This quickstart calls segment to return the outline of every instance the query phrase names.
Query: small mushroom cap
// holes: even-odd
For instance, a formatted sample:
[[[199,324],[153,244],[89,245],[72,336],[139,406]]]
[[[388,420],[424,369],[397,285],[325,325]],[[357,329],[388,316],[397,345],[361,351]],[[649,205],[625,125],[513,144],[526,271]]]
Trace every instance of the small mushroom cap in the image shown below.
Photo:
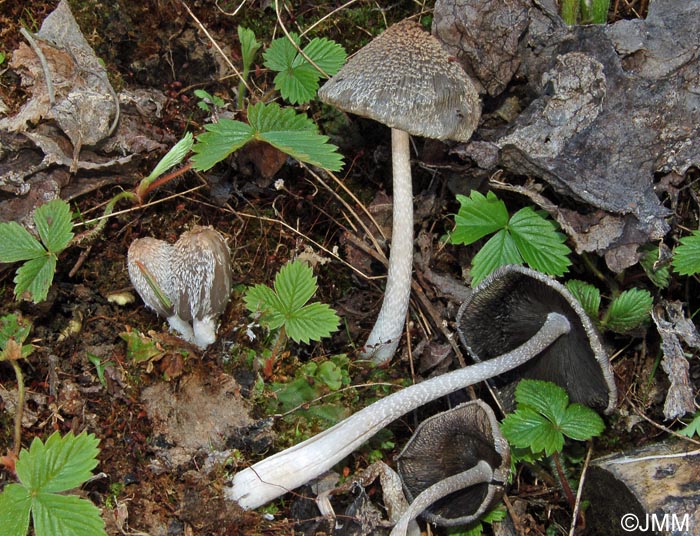
[[[376,120],[392,128],[402,130],[418,136],[439,139],[451,139],[464,142],[469,140],[479,121],[481,108],[478,94],[472,82],[458,63],[451,58],[437,39],[411,20],[405,20],[392,26],[356,53],[318,92],[320,99],[345,111]]]
[[[422,421],[397,459],[397,465],[409,502],[413,501],[420,493],[437,482],[475,467],[479,461],[484,461],[492,467],[494,474],[492,482],[481,483],[453,493],[436,502],[422,514],[427,520],[441,526],[465,525],[473,522],[490,509],[501,498],[510,469],[510,453],[508,443],[502,435],[494,414],[490,407],[481,400],[466,403]]]
[[[166,318],[173,315],[174,307],[166,308],[152,288],[143,272],[142,267],[146,269],[158,285],[163,293],[174,303],[174,283],[171,270],[172,266],[173,246],[164,241],[149,237],[134,240],[128,249],[127,260],[128,270],[130,279],[135,289],[148,307],[156,311],[158,315]]]
[[[196,320],[201,321],[212,318],[217,319],[225,310],[230,298],[232,274],[230,252],[226,241],[222,235],[211,227],[195,226],[193,229],[182,234],[174,246],[173,265],[173,273],[177,282],[176,313],[182,318],[188,321]]]
[[[538,379],[556,383],[567,391],[571,400],[609,413],[617,402],[616,388],[608,357],[595,328],[578,301],[564,286],[549,276],[522,266],[510,265],[499,268],[474,288],[472,294],[462,305],[457,316],[457,330],[464,345],[476,360],[485,361],[515,348],[531,338],[542,326],[549,312],[556,312],[565,316],[572,325],[569,333],[561,336],[543,352],[523,365],[495,380],[495,385],[501,393],[504,406],[510,410],[514,405],[514,390],[518,381],[523,378]]]

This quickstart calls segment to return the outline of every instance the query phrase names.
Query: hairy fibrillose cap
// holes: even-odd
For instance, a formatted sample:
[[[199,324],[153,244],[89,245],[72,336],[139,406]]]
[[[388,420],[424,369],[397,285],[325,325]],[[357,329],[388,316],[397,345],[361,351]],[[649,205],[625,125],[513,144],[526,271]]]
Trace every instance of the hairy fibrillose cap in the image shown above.
[[[459,63],[449,56],[437,39],[411,20],[404,20],[392,26],[356,53],[337,74],[324,84],[318,93],[320,99],[347,112],[373,119],[395,129],[402,130],[414,135],[443,140],[468,141],[477,126],[481,112],[479,96],[472,82]]]
[[[148,306],[167,319],[171,327],[180,333],[184,339],[204,349],[216,340],[216,325],[219,317],[224,311],[229,301],[231,288],[231,261],[228,246],[223,236],[211,227],[196,226],[190,231],[183,233],[174,245],[152,238],[137,239],[131,244],[128,254],[128,266],[130,278],[136,290]],[[155,283],[161,292],[172,304],[167,306],[152,287]],[[150,283],[146,274],[151,278]]]

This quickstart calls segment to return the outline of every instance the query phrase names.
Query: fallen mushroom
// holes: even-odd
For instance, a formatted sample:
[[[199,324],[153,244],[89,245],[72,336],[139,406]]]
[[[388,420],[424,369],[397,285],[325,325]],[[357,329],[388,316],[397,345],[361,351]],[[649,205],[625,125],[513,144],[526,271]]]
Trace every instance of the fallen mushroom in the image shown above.
[[[481,111],[479,97],[473,84],[458,62],[452,60],[438,40],[412,21],[406,20],[392,26],[356,53],[338,73],[326,82],[318,94],[320,99],[345,111],[378,121],[392,128],[393,204],[392,240],[384,301],[372,331],[364,347],[364,355],[379,364],[389,362],[398,346],[409,305],[413,251],[413,205],[409,141],[409,134],[438,139],[468,140],[477,126]]]
[[[410,505],[394,528],[397,534],[404,534],[408,523],[418,515],[439,526],[454,526],[472,523],[490,510],[501,497],[510,471],[510,452],[507,440],[502,436],[495,416],[491,408],[481,400],[475,400],[461,405],[426,419],[417,428],[409,441],[397,458],[397,467]]]
[[[435,399],[518,367],[543,351],[560,337],[569,332],[570,323],[561,313],[553,312],[544,318],[540,328],[531,338],[518,347],[496,358],[438,376],[406,388],[374,403],[316,436],[261,461],[239,472],[234,476],[231,487],[226,491],[226,496],[245,509],[256,508],[313,479],[339,462],[389,423],[407,413]]]
[[[578,301],[565,287],[554,279],[532,269],[515,265],[500,267],[477,286],[460,308],[457,317],[457,330],[464,345],[476,361],[487,361],[502,353],[518,346],[536,333],[547,315],[554,311],[564,315],[571,324],[570,334],[555,341],[551,346],[513,373],[502,375],[494,381],[506,410],[514,407],[514,389],[520,379],[527,378],[554,382],[567,391],[572,402],[580,403],[610,413],[617,401],[616,387],[608,358],[595,328]]]
[[[212,228],[198,226],[183,234],[174,245],[154,238],[136,239],[129,248],[127,260],[129,275],[134,287],[145,303],[159,315],[166,318],[171,328],[179,333],[183,339],[203,349],[215,341],[217,320],[225,309],[230,297],[231,283],[231,266],[229,249],[223,236]]]

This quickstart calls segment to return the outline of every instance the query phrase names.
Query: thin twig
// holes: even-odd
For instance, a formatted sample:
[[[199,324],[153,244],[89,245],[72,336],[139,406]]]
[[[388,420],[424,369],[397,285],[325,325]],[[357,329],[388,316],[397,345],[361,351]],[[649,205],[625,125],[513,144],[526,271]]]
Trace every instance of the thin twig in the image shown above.
[[[678,438],[696,445],[700,445],[700,441],[695,440],[691,438],[678,433],[677,432],[654,421],[646,415],[640,410],[628,399],[626,399],[637,415],[638,415],[655,427]]]
[[[275,9],[278,22],[283,32],[292,45],[296,48],[297,52],[326,78],[330,78],[330,75],[308,56],[300,47],[294,40],[288,31],[281,18],[281,15],[279,7],[279,0],[275,0]]]
[[[242,75],[221,48],[208,31],[184,1],[185,0],[181,0],[181,3],[192,18],[210,41],[214,47],[244,85],[248,91],[248,92],[252,94],[252,92],[247,82]]]
[[[201,189],[207,185],[199,185],[183,192],[177,193],[161,199],[153,201],[141,206],[137,206],[119,211],[113,212],[108,215],[103,215],[83,222],[79,222],[74,225],[74,227],[78,227],[88,225],[99,221],[105,219],[135,211],[142,210],[161,203],[166,202],[174,198],[181,197]]]
[[[569,536],[574,536],[579,515],[581,499],[586,476],[593,450],[592,443],[589,442],[587,451],[578,485],[572,517],[571,527],[569,532]]]
[[[338,201],[352,214],[355,219],[365,232],[365,233],[374,246],[377,252],[386,260],[384,253],[373,233],[369,231],[368,227],[346,200],[343,198],[333,189],[316,173],[308,166],[302,163],[302,166],[325,188],[335,196]],[[366,207],[352,192],[349,188],[332,173],[328,172],[329,176],[342,188],[361,209],[365,213],[372,223],[380,233],[383,239],[387,239],[381,228],[376,220]]]
[[[55,105],[55,93],[52,81],[52,75],[47,60],[42,51],[36,42],[32,34],[22,26],[20,30],[21,35],[26,39],[33,50],[39,58],[45,76],[49,98],[51,106]]]
[[[262,221],[279,224],[308,241],[315,246],[346,266],[365,279],[369,280],[381,278],[379,277],[374,277],[366,274],[343,259],[335,253],[324,246],[320,244],[282,220],[278,219],[241,212],[237,211],[227,204],[226,207],[230,212],[240,218],[245,218],[256,219]]]
[[[302,37],[308,33],[312,30],[317,26],[340,11],[348,7],[359,0],[349,0],[349,1],[328,13],[319,19],[310,26],[300,33],[300,37]]]

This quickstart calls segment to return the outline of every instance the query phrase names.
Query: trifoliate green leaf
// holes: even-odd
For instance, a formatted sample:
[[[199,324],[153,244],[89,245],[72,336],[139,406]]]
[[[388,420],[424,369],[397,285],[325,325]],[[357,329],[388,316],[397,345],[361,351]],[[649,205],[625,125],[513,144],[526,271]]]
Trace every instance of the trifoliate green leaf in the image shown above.
[[[0,262],[9,263],[28,260],[40,257],[46,254],[46,250],[37,239],[32,236],[23,226],[14,221],[10,222],[0,223]]]
[[[248,310],[252,313],[262,313],[261,321],[271,330],[277,329],[283,325],[285,320],[285,316],[282,312],[284,307],[276,293],[269,287],[265,285],[259,284],[248,289],[244,296],[244,301]]]
[[[303,52],[319,67],[329,76],[333,76],[338,72],[345,62],[347,55],[343,47],[334,41],[326,38],[314,38],[304,47]],[[301,60],[306,61],[302,55],[298,55],[294,62],[299,62]]]
[[[675,271],[681,275],[692,275],[700,272],[700,230],[696,230],[690,235],[680,239],[680,245],[676,247],[673,253],[673,259],[672,264]]]
[[[291,33],[294,44],[286,37],[281,37],[273,41],[268,49],[264,54],[264,65],[274,71],[278,72],[274,80],[275,87],[287,101],[293,104],[302,104],[308,102],[314,98],[318,89],[319,81],[324,75],[333,76],[345,62],[346,54],[342,46],[330,40],[323,38],[316,38],[303,48],[303,55],[297,51],[300,41],[298,34]],[[324,72],[319,71],[304,55],[305,55]]]
[[[691,438],[695,436],[700,436],[700,412],[694,416],[692,421],[686,426],[682,429],[678,431],[678,433],[687,437]]]
[[[82,433],[76,436],[71,432],[62,437],[58,432],[54,432],[44,444],[39,438],[35,438],[30,446],[29,450],[23,449],[16,463],[16,472],[21,483],[29,489],[35,492],[51,493],[69,490],[77,487],[89,479],[92,475],[92,470],[96,467],[99,441],[93,434]]]
[[[300,44],[299,36],[293,32],[289,34],[294,42],[293,43],[285,36],[273,40],[268,48],[263,54],[264,64],[267,68],[277,72],[284,71],[291,68],[298,53],[297,48]]]
[[[217,123],[204,126],[207,132],[198,136],[192,151],[196,153],[192,159],[194,168],[201,171],[208,169],[248,142],[254,139],[266,142],[300,161],[335,171],[341,170],[343,157],[337,153],[337,146],[327,143],[329,137],[318,134],[315,124],[305,115],[297,114],[292,108],[281,108],[276,103],[266,104],[261,102],[248,107],[248,119],[250,124],[224,119]]]
[[[178,141],[158,163],[149,176],[144,180],[148,181],[152,181],[156,179],[165,172],[174,166],[179,164],[189,154],[194,142],[192,134],[188,131],[182,139]]]
[[[66,202],[60,199],[55,199],[37,208],[34,214],[34,219],[38,233],[44,245],[49,252],[58,253],[64,250],[68,245],[73,236],[72,229],[71,214],[69,206]]]
[[[463,244],[468,245],[492,233],[504,228],[508,222],[508,214],[505,204],[489,191],[486,196],[473,189],[469,197],[461,195],[456,195],[461,206],[455,218],[455,228],[450,237],[450,241],[454,244]]]
[[[648,291],[634,288],[623,292],[616,298],[611,303],[603,319],[603,324],[606,328],[619,333],[624,333],[633,329],[641,325],[649,317],[653,303],[653,299],[651,295]]]
[[[321,76],[318,70],[308,63],[303,63],[301,65],[287,69],[278,73],[273,80],[275,88],[279,90],[283,98],[292,104],[302,104],[311,101],[315,96],[318,89],[319,81]]]
[[[513,215],[508,224],[508,228],[523,258],[531,268],[552,275],[560,276],[567,272],[571,261],[568,256],[572,251],[564,244],[565,236],[557,231],[553,222],[541,216],[530,207],[524,207]]]
[[[274,290],[262,285],[257,285],[248,290],[244,298],[247,308],[251,311],[261,311],[265,313],[261,319],[271,330],[284,326],[287,334],[294,341],[307,343],[311,340],[319,340],[336,330],[340,320],[334,311],[326,305],[318,303],[307,304],[317,289],[316,279],[310,267],[301,261],[292,261],[283,267],[275,278]]]
[[[197,142],[192,148],[194,155],[191,159],[195,170],[202,171],[209,170],[217,163],[225,159],[230,154],[252,140],[254,136],[254,130],[249,124],[224,118],[217,123],[206,124],[204,127],[207,132],[197,136]]]
[[[26,292],[33,303],[38,303],[46,299],[50,287],[52,283],[55,272],[57,259],[55,255],[46,253],[43,257],[33,259],[26,262],[18,268],[14,280],[15,286],[14,293],[17,298],[21,298]]]
[[[572,439],[582,441],[586,441],[601,434],[605,428],[604,420],[592,409],[577,403],[572,403],[566,410],[565,415],[560,424],[560,428],[563,434]]]
[[[105,524],[100,515],[99,509],[89,501],[73,495],[60,495],[52,493],[39,493],[34,498],[32,505],[32,518],[36,536],[101,536],[106,534],[104,528]]]
[[[334,310],[330,308],[327,304],[317,303],[312,303],[301,308],[288,315],[285,323],[287,335],[296,342],[302,342],[307,343],[311,340],[319,340],[326,337],[338,329],[339,319]]]
[[[262,45],[256,40],[255,33],[250,29],[239,26],[237,30],[241,48],[241,52],[244,69],[244,71],[248,71],[253,63],[255,55]]]
[[[5,486],[0,496],[0,524],[3,536],[26,536],[28,530],[32,501],[29,491],[23,485],[11,483]]]
[[[564,419],[567,407],[569,404],[569,397],[565,390],[554,383],[540,380],[523,380],[517,384],[515,391],[515,399],[519,406],[529,406],[545,417],[553,423],[559,425]]]
[[[267,104],[260,102],[248,107],[248,121],[256,133],[282,132],[287,131],[294,132],[306,131],[312,133],[318,133],[317,127],[313,121],[303,114],[299,114],[292,108],[284,108],[275,103]]]
[[[338,153],[335,145],[327,143],[329,137],[305,131],[301,132],[268,132],[261,135],[261,139],[299,161],[333,171],[339,171],[343,164],[342,156]]]
[[[514,413],[507,415],[502,424],[502,432],[511,444],[523,448],[529,448],[534,452],[544,451],[547,456],[559,451],[563,448],[564,440],[562,433],[555,428],[549,420],[534,409],[528,406],[519,407]]]
[[[589,317],[593,319],[597,319],[599,315],[601,297],[599,289],[589,283],[579,280],[570,280],[566,282],[566,287],[581,304],[584,310]]]
[[[477,284],[497,268],[504,265],[511,264],[522,264],[522,258],[511,235],[504,228],[491,237],[472,260],[472,267],[470,273],[473,285]]]
[[[304,262],[298,261],[293,261],[282,267],[275,278],[274,284],[274,288],[284,310],[289,313],[301,309],[309,300],[317,290],[317,281],[310,266]]]

